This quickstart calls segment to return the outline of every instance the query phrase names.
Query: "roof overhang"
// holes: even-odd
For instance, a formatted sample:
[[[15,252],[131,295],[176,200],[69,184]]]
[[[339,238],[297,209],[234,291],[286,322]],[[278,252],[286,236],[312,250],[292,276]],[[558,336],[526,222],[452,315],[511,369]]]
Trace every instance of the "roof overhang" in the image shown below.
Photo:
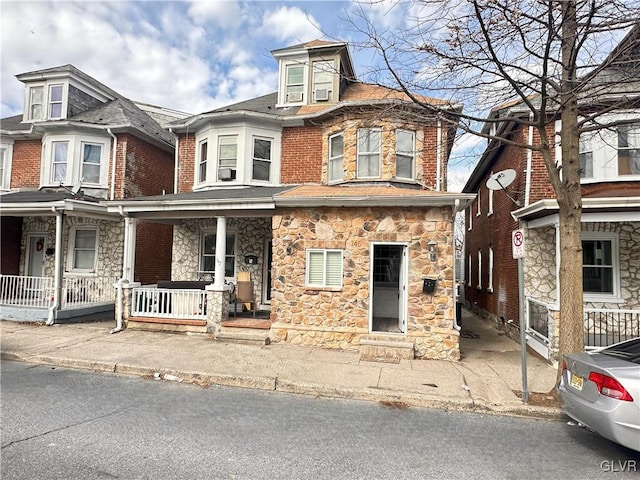
[[[602,221],[638,221],[640,208],[640,197],[636,196],[630,197],[614,197],[582,198],[583,221],[595,221],[595,214],[602,214]],[[557,200],[553,199],[544,199],[512,212],[512,215],[515,220],[520,220],[531,221],[554,215],[559,213],[559,206]]]
[[[66,199],[54,201],[36,202],[4,202],[0,196],[1,205],[0,208],[0,216],[54,216],[59,212],[74,216],[86,216],[114,221],[120,220],[120,216],[109,212],[104,204],[71,199]]]

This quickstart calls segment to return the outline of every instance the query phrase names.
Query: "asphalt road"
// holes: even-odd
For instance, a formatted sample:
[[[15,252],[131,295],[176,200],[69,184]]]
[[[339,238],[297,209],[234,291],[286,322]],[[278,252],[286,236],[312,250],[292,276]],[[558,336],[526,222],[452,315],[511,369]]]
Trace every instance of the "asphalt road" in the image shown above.
[[[221,387],[203,388],[191,385],[91,373],[23,363],[3,362],[0,380],[1,462],[0,476],[3,480],[24,479],[332,479],[575,479],[640,478],[640,455],[617,445],[569,423],[423,409],[399,409],[373,403],[308,397]]]

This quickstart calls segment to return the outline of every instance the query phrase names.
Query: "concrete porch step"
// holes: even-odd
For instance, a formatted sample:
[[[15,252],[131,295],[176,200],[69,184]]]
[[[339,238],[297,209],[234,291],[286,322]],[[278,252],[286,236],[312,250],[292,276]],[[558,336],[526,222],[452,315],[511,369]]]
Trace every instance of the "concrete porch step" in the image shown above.
[[[360,336],[360,341],[359,352],[363,361],[370,361],[390,363],[398,363],[403,359],[415,359],[414,343],[403,337],[392,335],[376,334]]]
[[[181,319],[173,319],[149,317],[130,317],[126,323],[126,328],[137,330],[170,332],[175,333],[207,333],[207,324],[206,320]]]
[[[262,328],[235,327],[225,326],[223,321],[220,331],[216,335],[215,340],[225,342],[259,345],[269,345],[270,341],[269,330]]]

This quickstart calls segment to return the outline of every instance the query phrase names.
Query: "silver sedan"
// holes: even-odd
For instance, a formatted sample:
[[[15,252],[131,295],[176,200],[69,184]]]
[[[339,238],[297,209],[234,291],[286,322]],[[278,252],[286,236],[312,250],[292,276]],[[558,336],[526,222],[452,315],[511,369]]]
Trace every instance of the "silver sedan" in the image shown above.
[[[558,388],[567,415],[576,421],[606,438],[633,450],[640,451],[640,337],[594,351],[568,354],[563,357],[562,374]]]

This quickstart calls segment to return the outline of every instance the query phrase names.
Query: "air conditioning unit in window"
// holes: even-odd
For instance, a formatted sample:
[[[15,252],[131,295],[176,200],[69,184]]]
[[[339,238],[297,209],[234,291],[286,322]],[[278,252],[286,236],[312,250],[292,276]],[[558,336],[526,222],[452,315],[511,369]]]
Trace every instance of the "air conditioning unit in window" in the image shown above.
[[[303,99],[303,93],[301,92],[291,92],[287,94],[287,101],[290,102],[301,102]]]
[[[226,168],[221,168],[219,171],[219,180],[224,181],[228,181],[236,179],[236,169]]]
[[[328,89],[316,89],[315,92],[315,100],[318,101],[328,101],[329,99],[329,94],[330,90]]]

